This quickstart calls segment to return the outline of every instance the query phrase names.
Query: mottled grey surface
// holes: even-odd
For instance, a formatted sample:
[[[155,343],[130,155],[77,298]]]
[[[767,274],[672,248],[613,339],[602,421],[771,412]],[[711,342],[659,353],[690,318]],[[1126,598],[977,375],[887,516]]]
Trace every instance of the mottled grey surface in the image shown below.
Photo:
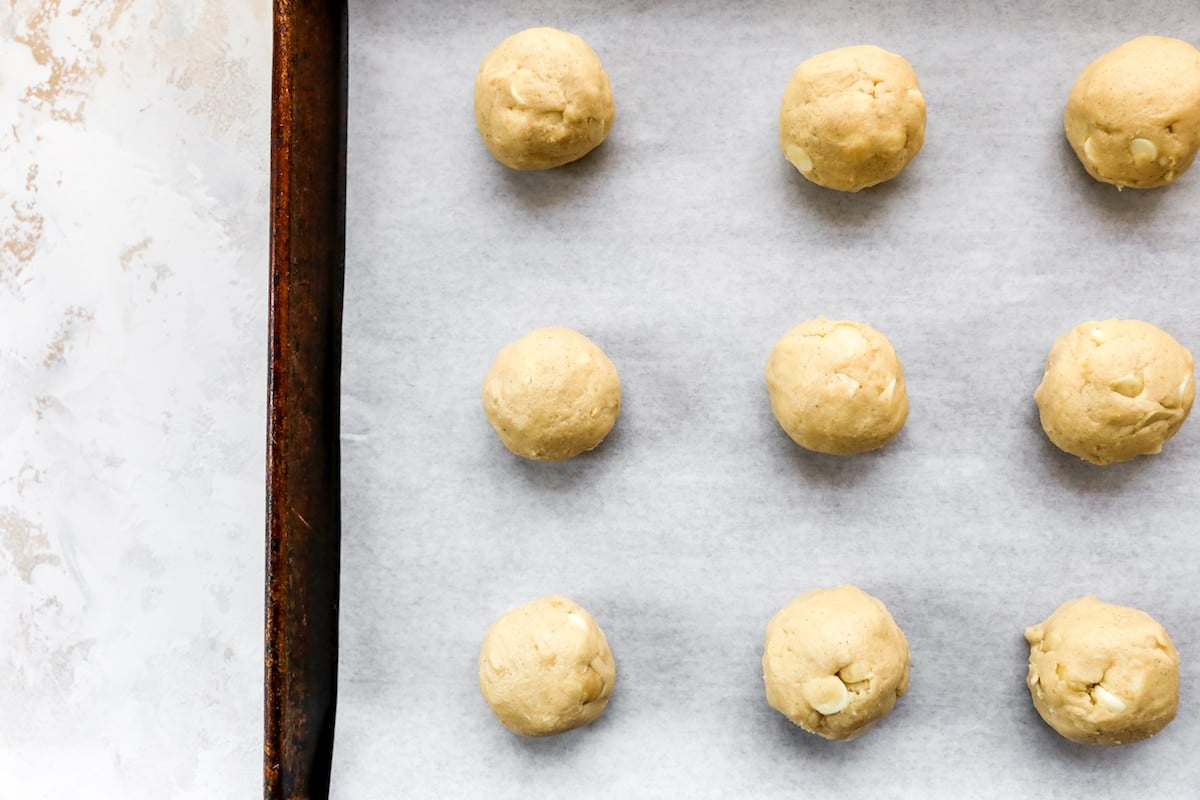
[[[1092,57],[1146,31],[1200,40],[1194,2],[1113,3],[689,3],[402,4],[352,1],[344,429],[344,597],[335,797],[996,797],[1065,797],[1188,796],[1200,731],[1195,512],[1199,500],[1200,422],[1189,423],[1161,456],[1101,470],[1056,451],[1041,434],[1032,395],[1052,340],[1082,320],[1115,316],[1149,319],[1198,349],[1196,250],[1200,172],[1155,193],[1119,192],[1088,178],[1063,140],[1060,117],[1071,82]],[[1156,740],[1122,749],[1090,750],[1061,740],[1035,716],[1024,685],[1023,629],[1083,592],[1148,610],[1170,630],[1184,658],[1181,717]],[[794,728],[764,703],[759,662],[765,623],[795,593],[850,581],[882,598],[911,639],[912,688],[889,719],[856,743],[831,745]],[[809,186],[778,152],[777,117],[782,90],[797,63],[821,50],[867,41],[907,56],[929,101],[926,147],[897,181],[855,196]],[[608,142],[581,162],[552,172],[516,174],[495,163],[478,140],[471,109],[472,81],[481,58],[507,34],[544,23],[578,32],[600,53],[612,80],[618,116]],[[912,411],[902,435],[879,453],[843,460],[803,453],[774,424],[761,374],[772,345],[790,326],[816,314],[865,320],[889,335],[905,366]],[[553,591],[587,606],[608,633],[620,673],[612,705],[596,726],[547,741],[520,741],[494,721],[476,687],[475,659],[485,628],[506,609]],[[615,431],[598,451],[565,464],[528,464],[507,453],[488,427],[478,401],[482,378],[497,350],[534,326],[571,325],[600,343],[621,371],[626,401]]]
[[[0,799],[203,800],[249,797],[261,792],[268,196],[271,5],[268,0],[13,0],[0,4],[0,458]]]

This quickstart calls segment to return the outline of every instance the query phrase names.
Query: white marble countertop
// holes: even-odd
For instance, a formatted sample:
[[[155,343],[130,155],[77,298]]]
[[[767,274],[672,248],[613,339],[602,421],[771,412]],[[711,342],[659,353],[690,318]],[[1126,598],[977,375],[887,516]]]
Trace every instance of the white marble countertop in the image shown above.
[[[271,13],[270,0],[16,0],[0,10],[0,233],[0,740],[0,798],[208,798],[253,796],[260,791],[269,124]]]

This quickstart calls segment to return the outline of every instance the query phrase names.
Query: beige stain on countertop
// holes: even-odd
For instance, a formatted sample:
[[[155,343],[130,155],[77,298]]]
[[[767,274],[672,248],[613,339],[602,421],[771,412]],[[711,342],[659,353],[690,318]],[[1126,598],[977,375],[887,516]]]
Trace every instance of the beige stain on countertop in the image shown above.
[[[49,68],[47,78],[27,86],[24,100],[36,108],[47,108],[52,119],[72,123],[83,123],[84,107],[92,81],[104,73],[104,66],[97,56],[97,50],[102,42],[102,28],[111,29],[129,6],[131,0],[85,0],[64,8],[62,0],[43,0],[24,20],[15,25],[14,41],[28,46],[37,64]],[[64,17],[78,17],[86,14],[88,19],[105,19],[104,23],[91,25],[90,40],[91,48],[72,47],[59,49],[54,46],[55,26]]]
[[[82,307],[74,306],[65,310],[57,332],[48,347],[47,353],[43,361],[43,366],[48,369],[53,367],[65,358],[68,346],[76,329],[81,322],[90,321],[93,317],[92,313]]]
[[[35,63],[44,69],[44,77],[26,85],[21,102],[34,111],[47,115],[51,121],[81,126],[85,121],[85,104],[96,79],[105,73],[99,52],[104,33],[112,29],[131,5],[132,0],[88,0],[67,4],[60,0],[42,0],[38,3],[22,4],[11,0],[13,41],[28,48]],[[15,286],[34,257],[45,227],[45,219],[36,205],[38,163],[28,164],[24,198],[13,199],[9,205],[11,217],[0,226],[0,284]],[[64,47],[60,42],[70,37],[58,33],[56,25],[80,17],[89,20],[89,46],[70,44]],[[12,126],[13,139],[20,142],[24,117]]]
[[[28,48],[34,62],[40,67],[38,77],[25,86],[21,101],[34,115],[19,115],[12,127],[12,141],[40,138],[36,127],[47,122],[86,127],[86,107],[98,80],[107,75],[107,63],[127,51],[128,42],[139,39],[139,28],[159,29],[168,13],[185,13],[169,0],[135,2],[130,0],[11,0],[13,41]],[[164,40],[151,58],[163,76],[163,82],[182,92],[195,93],[191,113],[211,120],[214,136],[223,136],[243,120],[241,111],[256,104],[251,90],[263,82],[254,80],[247,59],[231,58],[231,26],[222,3],[204,0],[187,12],[195,18],[187,35],[177,40]],[[35,257],[47,223],[37,204],[39,163],[28,164],[25,192],[9,201],[7,212],[0,219],[0,285],[15,289]],[[257,28],[264,36],[264,46],[270,47],[271,0],[252,0],[250,7]],[[162,265],[151,266],[151,289],[155,290],[171,271]],[[152,12],[148,19],[130,21],[129,12]],[[87,32],[87,40],[79,40],[79,25]]]
[[[27,169],[24,198],[12,200],[9,207],[12,216],[0,232],[0,283],[16,284],[36,252],[37,244],[41,237],[45,226],[45,219],[38,211],[35,199],[38,190],[36,181],[39,170],[38,164],[30,164]]]
[[[149,287],[152,292],[157,293],[161,282],[163,282],[173,274],[169,266],[164,263],[148,263],[145,258],[147,250],[152,245],[154,240],[148,236],[140,241],[123,249],[119,255],[122,272],[130,273],[135,266],[140,266],[147,270],[150,276]]]
[[[7,681],[13,681],[24,690],[20,694],[49,692],[51,696],[61,698],[69,695],[74,685],[76,674],[81,664],[86,661],[96,642],[94,638],[75,639],[69,643],[54,644],[44,633],[47,627],[52,629],[63,622],[67,613],[61,600],[55,597],[45,597],[37,604],[21,612],[18,619],[17,648],[29,654],[31,658],[12,673],[0,677],[0,687]],[[4,732],[0,730],[0,745],[5,744]],[[19,740],[12,740],[6,744],[17,745]],[[17,718],[23,717],[18,708]]]
[[[47,535],[38,527],[20,515],[12,508],[0,509],[0,546],[8,555],[18,574],[25,583],[31,583],[34,570],[41,565],[61,565],[59,557],[49,552],[50,543]]]
[[[229,22],[220,6],[213,2],[204,2],[193,32],[169,52],[170,59],[181,66],[168,81],[181,90],[195,90],[200,96],[190,110],[213,121],[214,135],[220,137],[228,133],[232,126],[242,118],[241,110],[252,106],[248,88],[256,84],[251,78],[246,60],[231,58],[227,40],[230,34]]]

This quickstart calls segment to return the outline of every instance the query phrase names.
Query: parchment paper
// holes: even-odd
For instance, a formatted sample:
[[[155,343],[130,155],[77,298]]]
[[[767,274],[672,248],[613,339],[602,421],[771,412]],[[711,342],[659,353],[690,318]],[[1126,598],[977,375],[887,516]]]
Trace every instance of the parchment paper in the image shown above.
[[[1200,41],[1195,1],[1012,3],[403,3],[351,2],[351,95],[343,417],[344,544],[340,696],[334,797],[1194,797],[1200,736],[1196,523],[1200,422],[1190,422],[1158,457],[1101,469],[1059,452],[1042,435],[1032,397],[1053,339],[1083,320],[1145,318],[1199,349],[1197,257],[1200,173],[1156,192],[1119,191],[1088,178],[1063,139],[1060,116],[1072,81],[1093,57],[1149,31]],[[1167,626],[1183,656],[1181,715],[1155,740],[1103,750],[1069,744],[1036,717],[1023,681],[1028,651],[1021,634],[1068,598],[1088,593],[1146,610]],[[765,703],[759,660],[766,621],[796,593],[849,581],[884,599],[912,644],[912,690],[874,731],[850,744],[827,743],[794,727]],[[852,196],[808,185],[778,151],[779,98],[796,64],[819,51],[865,41],[901,53],[914,64],[929,105],[926,147],[896,181]],[[612,79],[618,116],[608,142],[581,162],[550,172],[517,174],[492,161],[474,129],[471,86],[480,61],[505,35],[543,23],[577,32],[598,51]],[[773,421],[762,372],[777,337],[813,315],[864,320],[888,334],[905,366],[912,412],[900,437],[878,453],[841,460],[802,452]],[[588,607],[606,631],[618,664],[617,692],[594,726],[549,740],[522,741],[494,720],[477,689],[476,660],[484,630],[507,609],[555,591]],[[500,346],[550,323],[578,328],[606,350],[623,377],[624,407],[612,436],[594,453],[562,464],[529,464],[506,452],[480,409],[480,382]]]

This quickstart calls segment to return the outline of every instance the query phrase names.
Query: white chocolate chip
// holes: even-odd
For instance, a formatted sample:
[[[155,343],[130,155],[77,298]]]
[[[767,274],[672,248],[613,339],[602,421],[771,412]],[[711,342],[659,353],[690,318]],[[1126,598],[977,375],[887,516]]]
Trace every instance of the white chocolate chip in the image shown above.
[[[813,163],[809,155],[806,150],[796,145],[789,145],[786,149],[785,153],[787,160],[795,166],[801,173],[806,175],[813,170]]]
[[[1135,432],[1158,422],[1171,420],[1176,416],[1176,412],[1164,408],[1149,413],[1138,422],[1135,427]]]
[[[880,395],[880,400],[885,403],[891,403],[893,396],[897,381],[893,377]]]
[[[1136,397],[1142,393],[1144,386],[1143,377],[1139,374],[1133,372],[1115,380],[1110,384],[1110,388],[1114,391],[1126,397],[1132,398]]]
[[[1131,140],[1129,146],[1129,151],[1135,163],[1140,166],[1147,164],[1155,160],[1158,156],[1158,150],[1155,144],[1151,141],[1147,139],[1138,137]]]
[[[870,665],[866,662],[862,661],[857,661],[841,669],[837,674],[841,681],[847,684],[852,684],[861,682],[870,679],[873,675]]]
[[[835,373],[834,378],[846,387],[848,395],[852,397],[858,392],[861,387],[861,383],[846,374],[840,373]]]
[[[579,628],[586,629],[588,626],[586,621],[578,614],[570,610],[567,614],[569,623]]]
[[[1090,333],[1091,340],[1097,345],[1103,344],[1107,340],[1103,331],[1099,328],[1093,328]]]
[[[509,83],[509,93],[518,106],[521,106],[525,104],[525,100],[518,90],[514,81]]]
[[[1118,697],[1105,688],[1102,684],[1097,684],[1093,687],[1092,694],[1096,701],[1113,713],[1120,713],[1126,709],[1126,704]]]
[[[1083,142],[1082,147],[1084,154],[1088,160],[1094,163],[1096,159],[1093,140],[1089,135]]]
[[[849,702],[849,693],[844,683],[836,676],[826,676],[808,681],[802,688],[802,694],[816,712],[824,716],[835,714],[843,710]]]

